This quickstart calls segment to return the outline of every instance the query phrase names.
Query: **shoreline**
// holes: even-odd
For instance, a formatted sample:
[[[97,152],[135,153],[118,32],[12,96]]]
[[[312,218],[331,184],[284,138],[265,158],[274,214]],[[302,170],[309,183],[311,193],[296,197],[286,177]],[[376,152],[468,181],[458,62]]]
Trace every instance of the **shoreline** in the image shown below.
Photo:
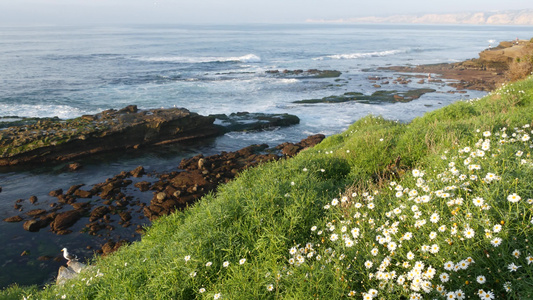
[[[121,225],[127,224],[128,220],[128,216],[124,214],[124,219],[121,215],[120,217],[117,210],[114,215],[111,211],[109,211],[109,215],[112,215],[112,219],[110,216],[109,220],[115,219],[114,221],[112,222],[123,222],[123,224],[118,224]],[[112,245],[110,242],[106,247],[109,249],[113,250],[117,249],[116,245],[121,243],[121,240],[114,240]],[[125,178],[121,178],[117,177],[119,175],[117,175],[115,179],[116,182],[122,182],[117,184],[119,185],[124,184],[124,180],[129,180]],[[77,188],[73,188],[72,193],[75,193],[77,190],[80,196],[82,193],[83,189],[80,189],[81,186],[76,189]],[[452,76],[450,71],[449,75],[445,75],[445,74],[444,70],[441,70],[443,78],[447,78],[446,76]],[[436,71],[430,73],[439,74],[438,69],[438,67],[432,67],[431,68]],[[167,191],[164,191],[165,195],[160,197],[164,200],[168,195]],[[154,198],[152,198],[157,200],[155,201],[160,201],[160,199],[158,199],[158,194],[154,194]],[[85,209],[84,204],[76,204],[79,205],[81,209]],[[111,185],[114,187],[111,190],[118,188],[122,188],[123,187]],[[469,89],[473,86],[466,86],[462,88]],[[494,78],[498,76],[495,74],[491,74],[492,78]],[[487,76],[491,75],[486,72],[487,71],[482,71],[483,74],[488,74]],[[201,157],[199,157],[197,161],[194,163],[198,164]],[[459,72],[457,76],[461,76],[461,74],[464,75],[464,74]],[[403,67],[407,69],[413,69],[410,67]],[[174,195],[175,191],[173,191],[170,195]],[[102,215],[102,220],[104,220],[103,222],[106,222],[104,218]],[[126,206],[130,204],[128,204],[123,204],[123,206]],[[111,180],[111,181],[106,184],[110,184],[113,180]],[[80,198],[85,199],[91,199],[89,198],[84,198],[80,197]],[[422,73],[426,73],[426,71],[422,71],[424,72],[419,72]],[[116,194],[120,193],[120,191],[117,191]],[[120,218],[120,221],[116,220],[118,218]],[[450,79],[455,79],[457,78],[448,78]],[[132,175],[130,175],[134,177],[136,176]],[[414,71],[412,72],[416,72],[418,71]],[[194,188],[194,184],[193,187],[191,188]],[[40,214],[36,215],[39,216]],[[161,193],[161,191],[158,192]],[[104,252],[103,249],[102,252]],[[459,70],[454,70],[457,71]],[[404,71],[407,72],[409,71]],[[84,194],[87,195],[89,194]],[[88,200],[91,201],[93,200]],[[75,203],[77,202],[72,202]]]

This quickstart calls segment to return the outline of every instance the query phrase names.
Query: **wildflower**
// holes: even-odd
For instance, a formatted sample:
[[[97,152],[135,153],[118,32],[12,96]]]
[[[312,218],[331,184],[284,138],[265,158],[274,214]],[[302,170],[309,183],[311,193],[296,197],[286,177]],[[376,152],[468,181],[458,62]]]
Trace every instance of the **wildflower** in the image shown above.
[[[466,296],[463,291],[459,289],[460,290],[455,291],[455,295],[458,300],[462,300],[466,298]]]
[[[491,136],[491,132],[489,131],[485,131],[484,133],[483,131],[483,136],[486,137],[490,137]]]
[[[518,266],[513,263],[512,263],[507,266],[510,271],[511,272],[515,272],[522,266]]]
[[[200,288],[199,291],[199,293],[203,293],[207,290],[204,288]]]
[[[449,261],[444,264],[444,269],[450,271],[454,269],[454,263],[451,261]]]
[[[439,213],[433,213],[430,218],[430,220],[432,223],[436,223],[438,222],[440,218],[438,214]]]
[[[220,299],[222,298],[220,297],[222,297],[220,293],[216,293],[215,295],[214,293],[214,298],[215,300]]]
[[[364,264],[367,269],[370,269],[373,265],[373,263],[372,262],[367,260]]]
[[[508,201],[514,203],[515,203],[521,200],[521,197],[515,193],[512,194],[507,197],[507,199]]]
[[[407,254],[407,259],[411,260],[415,258],[415,254],[414,256],[413,252],[409,251]]]
[[[512,291],[511,284],[511,282],[505,282],[503,286],[506,292],[508,292]]]
[[[196,277],[197,273],[196,272],[192,272],[188,275],[191,277]]]
[[[268,284],[267,287],[268,292],[269,291],[273,291],[274,287],[273,284]]]
[[[331,203],[332,206],[334,206],[338,205],[339,202],[337,198],[334,198]]]
[[[515,256],[515,258],[519,258],[519,257],[521,253],[518,249],[515,249],[512,253],[513,256]]]
[[[330,236],[330,240],[333,242],[337,240],[338,240],[338,235],[337,234],[333,234]]]
[[[374,203],[369,203],[367,206],[368,208],[372,210],[374,207]]]
[[[456,297],[455,292],[448,292],[446,295],[446,299],[452,300],[457,298]]]
[[[205,266],[208,267],[210,267],[212,264],[212,262],[207,262]]]
[[[473,204],[478,207],[479,207],[483,206],[484,202],[484,199],[480,197],[477,197],[473,199]]]
[[[224,261],[226,262],[223,262],[223,267],[227,268],[228,267],[230,263],[228,261]]]
[[[317,226],[312,226],[311,229],[311,231],[316,231],[317,230]]]
[[[494,238],[491,242],[491,243],[494,247],[498,247],[502,242],[502,239],[498,237],[496,238]]]
[[[185,262],[188,262],[190,260],[191,256],[189,255],[188,255],[184,257]]]
[[[388,250],[392,252],[393,251],[395,250],[397,246],[395,242],[390,242],[387,246]]]
[[[356,292],[352,290],[352,292],[351,290],[348,294],[348,297],[352,297],[356,295]],[[372,297],[370,295],[366,294],[365,295],[369,296],[366,298],[364,297],[363,299],[372,299]]]
[[[476,277],[476,281],[480,284],[484,284],[486,281],[486,280],[485,276],[481,275]]]
[[[437,244],[433,244],[431,247],[430,251],[429,249],[430,253],[435,254],[439,252],[439,246]]]
[[[532,263],[533,263],[533,258],[531,255],[526,257],[526,262],[527,260],[528,265]]]
[[[245,263],[247,261],[245,260],[247,259],[243,258],[239,260],[239,264],[241,265]]]
[[[446,273],[442,273],[439,277],[441,281],[442,282],[444,283],[449,281],[449,275]]]
[[[500,232],[502,228],[503,227],[499,224],[497,224],[493,226],[493,232],[496,233]]]
[[[475,231],[472,229],[467,227],[463,232],[464,236],[467,238],[473,238],[475,234]]]
[[[421,172],[417,169],[413,169],[412,172],[413,177],[419,177],[421,176]]]
[[[371,250],[371,254],[374,256],[376,256],[378,254],[379,250],[376,248],[374,248]]]
[[[492,291],[488,291],[484,293],[481,297],[481,299],[491,300],[495,297],[493,292]]]
[[[432,240],[436,238],[437,237],[437,233],[436,232],[432,232],[429,234],[429,238]]]

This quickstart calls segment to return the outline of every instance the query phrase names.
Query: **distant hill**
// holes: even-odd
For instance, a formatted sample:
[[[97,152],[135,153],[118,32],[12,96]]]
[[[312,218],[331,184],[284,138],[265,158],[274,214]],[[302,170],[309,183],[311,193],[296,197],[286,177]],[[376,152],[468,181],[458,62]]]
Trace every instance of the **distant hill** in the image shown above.
[[[405,23],[428,24],[465,24],[488,25],[533,25],[533,10],[527,10],[502,11],[486,12],[463,13],[447,14],[435,14],[413,15],[395,15],[384,17],[379,17],[373,16],[331,20],[308,20],[308,22],[325,23]]]

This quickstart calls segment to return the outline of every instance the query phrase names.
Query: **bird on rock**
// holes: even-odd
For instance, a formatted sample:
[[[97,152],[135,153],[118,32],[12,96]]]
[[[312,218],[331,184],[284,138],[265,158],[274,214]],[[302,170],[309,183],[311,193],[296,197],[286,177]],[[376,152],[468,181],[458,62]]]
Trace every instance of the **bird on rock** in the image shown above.
[[[77,256],[73,255],[68,252],[67,248],[64,248],[61,250],[63,253],[64,258],[68,260],[70,262],[72,260],[76,261],[78,260]]]

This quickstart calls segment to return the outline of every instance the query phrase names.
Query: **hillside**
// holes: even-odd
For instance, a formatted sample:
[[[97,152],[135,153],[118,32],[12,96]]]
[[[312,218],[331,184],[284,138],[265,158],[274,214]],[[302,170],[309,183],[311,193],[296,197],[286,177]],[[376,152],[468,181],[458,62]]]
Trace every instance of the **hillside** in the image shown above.
[[[485,25],[533,25],[533,10],[520,10],[516,11],[506,11],[484,12],[473,12],[449,14],[435,14],[413,15],[395,15],[383,17],[371,16],[332,20],[308,20],[308,22],[343,23],[392,23],[435,24],[462,24]]]
[[[425,297],[441,299],[464,299],[465,295],[483,298],[529,299],[533,297],[532,277],[533,191],[532,129],[533,123],[533,77],[505,86],[483,98],[458,102],[404,124],[369,116],[356,122],[345,132],[329,137],[320,144],[288,160],[269,163],[243,172],[233,181],[204,198],[188,210],[160,218],[148,229],[142,240],[122,248],[111,256],[94,258],[93,266],[63,285],[52,285],[40,291],[35,287],[23,288],[15,286],[1,292],[2,299],[199,299],[307,299],[311,298],[418,299]]]

